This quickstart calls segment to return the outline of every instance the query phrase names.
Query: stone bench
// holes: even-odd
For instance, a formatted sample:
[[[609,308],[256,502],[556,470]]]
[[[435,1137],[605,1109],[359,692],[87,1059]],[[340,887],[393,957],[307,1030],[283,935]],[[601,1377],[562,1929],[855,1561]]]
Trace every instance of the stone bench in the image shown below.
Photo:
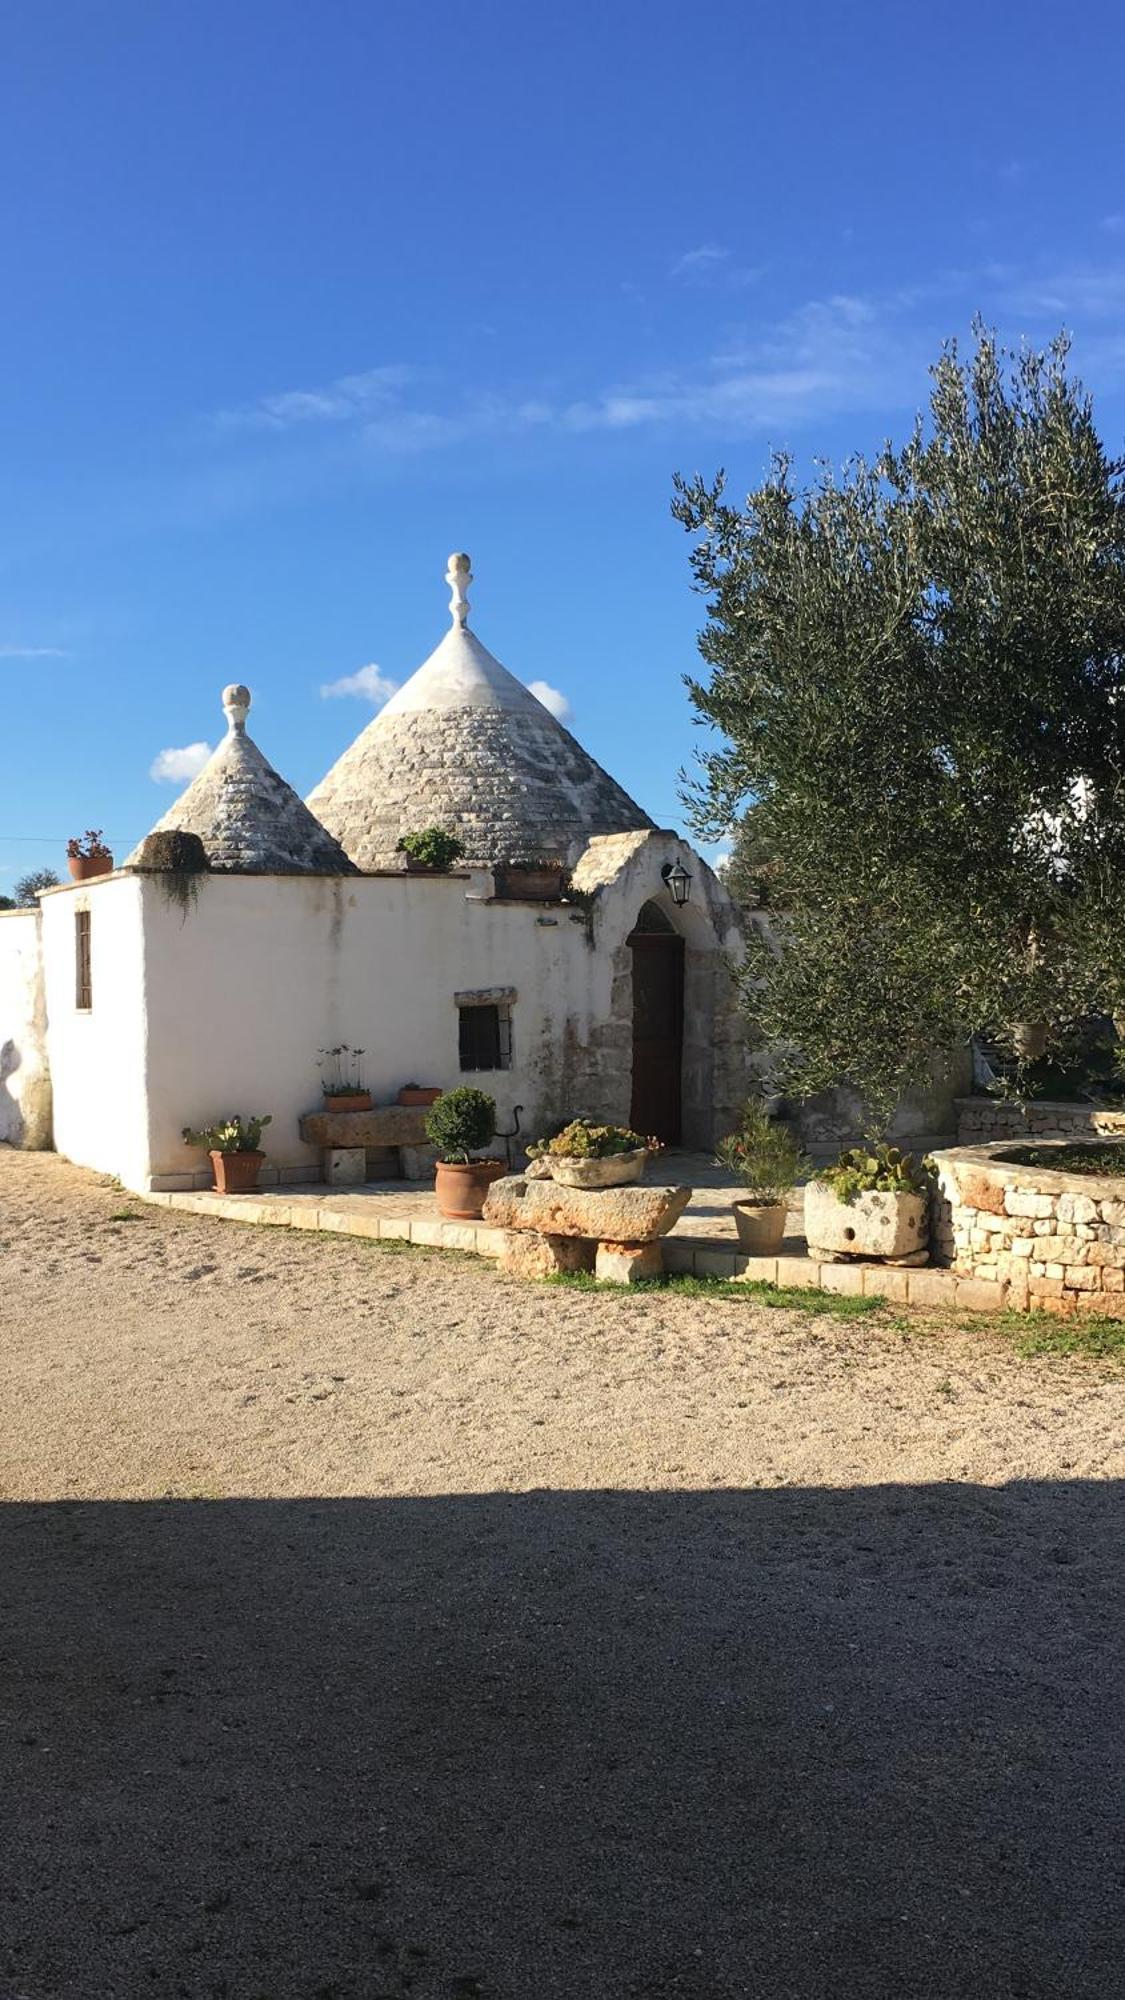
[[[436,1151],[427,1141],[425,1127],[427,1107],[402,1106],[395,1103],[354,1111],[324,1111],[307,1114],[298,1121],[302,1140],[321,1149],[324,1181],[331,1186],[361,1185],[366,1179],[366,1153],[368,1149],[396,1149],[403,1178],[413,1181],[425,1180],[432,1173]]]
[[[484,1206],[484,1223],[505,1232],[499,1259],[500,1269],[522,1276],[544,1276],[556,1272],[592,1271],[602,1281],[631,1282],[661,1274],[663,1265],[659,1242],[679,1218],[691,1197],[691,1186],[659,1186],[642,1183],[597,1190],[572,1189],[548,1179],[511,1175],[493,1183]]]

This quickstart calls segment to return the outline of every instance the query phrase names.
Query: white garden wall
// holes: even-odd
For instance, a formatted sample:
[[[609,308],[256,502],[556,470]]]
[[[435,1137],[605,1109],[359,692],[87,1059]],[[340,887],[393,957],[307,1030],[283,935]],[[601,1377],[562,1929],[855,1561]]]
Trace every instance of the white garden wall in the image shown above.
[[[47,1044],[54,1097],[55,1148],[77,1163],[119,1176],[127,1186],[147,1186],[150,1150],[145,1091],[147,1028],[141,880],[119,872],[90,882],[51,890],[41,897],[44,978],[47,1008]],[[84,1012],[76,1006],[75,916],[84,909],[89,911],[93,1007]]]
[[[51,1090],[46,1047],[46,1007],[40,948],[40,912],[34,908],[0,913],[0,1142],[33,1150],[51,1146]]]

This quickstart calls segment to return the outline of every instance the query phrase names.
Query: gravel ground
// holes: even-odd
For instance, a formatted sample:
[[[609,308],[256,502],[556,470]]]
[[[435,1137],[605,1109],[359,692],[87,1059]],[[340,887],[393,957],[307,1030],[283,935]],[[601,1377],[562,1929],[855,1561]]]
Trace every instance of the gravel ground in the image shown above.
[[[1105,1363],[1020,1359],[996,1331],[889,1313],[852,1321],[667,1295],[597,1295],[505,1281],[477,1262],[149,1210],[60,1160],[0,1150],[0,1985],[30,2000],[447,2000],[853,2000],[1027,2000],[1120,1993],[1125,1938],[1121,1834],[1125,1371]]]

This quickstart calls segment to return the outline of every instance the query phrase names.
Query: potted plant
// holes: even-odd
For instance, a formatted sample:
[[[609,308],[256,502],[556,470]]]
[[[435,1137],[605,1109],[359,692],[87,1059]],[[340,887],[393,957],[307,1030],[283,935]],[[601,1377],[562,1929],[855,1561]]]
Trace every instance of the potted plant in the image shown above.
[[[496,1106],[492,1097],[472,1086],[461,1086],[439,1096],[427,1113],[425,1133],[438,1152],[435,1186],[439,1211],[453,1220],[479,1220],[490,1185],[508,1171],[505,1160],[470,1157],[490,1144],[495,1134]]]
[[[496,871],[497,892],[504,898],[539,901],[560,899],[563,892],[566,871],[564,863],[556,858],[532,857],[514,857],[499,866]]]
[[[552,1138],[532,1143],[527,1150],[541,1177],[548,1176],[563,1185],[588,1189],[622,1185],[640,1180],[651,1154],[661,1151],[661,1142],[651,1137],[647,1139],[626,1127],[603,1124],[581,1117],[570,1122]]]
[[[397,851],[404,855],[406,872],[431,874],[448,871],[465,853],[463,843],[455,836],[435,826],[423,830],[404,834],[397,843]]]
[[[342,1044],[319,1051],[318,1067],[321,1071],[324,1108],[330,1111],[363,1111],[369,1109],[372,1101],[370,1092],[364,1084],[362,1077],[362,1059],[365,1053],[364,1049]]]
[[[252,1192],[257,1186],[259,1171],[266,1155],[258,1149],[261,1133],[271,1121],[270,1115],[245,1119],[236,1114],[219,1123],[197,1131],[184,1126],[182,1135],[186,1145],[207,1149],[212,1163],[215,1190],[225,1193]]]
[[[104,842],[101,829],[88,829],[82,837],[72,837],[67,844],[68,870],[73,880],[82,881],[111,872],[114,866],[113,854]]]
[[[812,1168],[788,1128],[770,1118],[760,1100],[748,1100],[739,1127],[717,1145],[716,1158],[746,1189],[745,1197],[731,1204],[740,1248],[755,1256],[776,1256],[784,1239],[790,1191]]]
[[[820,1170],[805,1192],[805,1226],[810,1256],[833,1262],[853,1257],[875,1258],[892,1263],[921,1264],[928,1261],[928,1204],[929,1178],[924,1167],[894,1145],[847,1148],[832,1168]]]
[[[427,1107],[434,1103],[442,1094],[441,1086],[421,1086],[413,1081],[400,1088],[397,1099],[399,1105],[406,1107]]]

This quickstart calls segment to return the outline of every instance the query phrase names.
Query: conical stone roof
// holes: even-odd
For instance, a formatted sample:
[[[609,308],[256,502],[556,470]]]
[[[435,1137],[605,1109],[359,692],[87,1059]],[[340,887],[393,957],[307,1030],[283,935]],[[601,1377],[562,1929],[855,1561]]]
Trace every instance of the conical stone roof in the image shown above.
[[[178,829],[199,835],[213,870],[226,872],[351,875],[357,872],[347,855],[270,763],[246,732],[245,723],[251,697],[246,687],[232,684],[223,690],[222,701],[228,724],[227,733],[200,772],[152,831]],[[144,842],[128,856],[124,866],[138,866]]]
[[[362,870],[401,866],[396,847],[401,835],[437,824],[463,841],[468,861],[490,863],[520,857],[567,858],[568,850],[594,835],[651,828],[654,823],[527,688],[502,666],[467,627],[469,557],[450,556],[452,627],[429,658],[383,708],[309,796],[308,804]]]

